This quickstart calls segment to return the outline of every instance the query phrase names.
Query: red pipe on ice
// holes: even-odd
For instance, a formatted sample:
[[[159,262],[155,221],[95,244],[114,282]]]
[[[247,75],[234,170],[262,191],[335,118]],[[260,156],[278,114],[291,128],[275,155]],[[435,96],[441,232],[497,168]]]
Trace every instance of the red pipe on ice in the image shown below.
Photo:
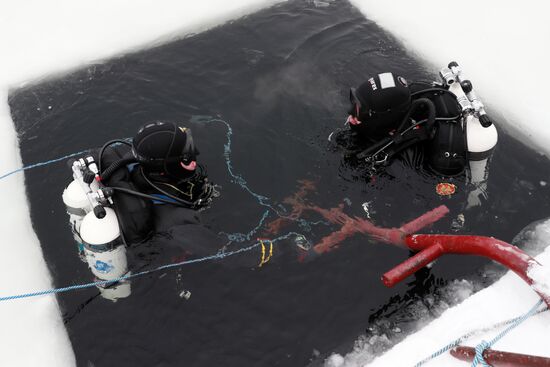
[[[482,354],[487,363],[494,367],[550,367],[550,358],[514,353],[500,351],[488,349]],[[471,363],[476,354],[475,349],[470,347],[458,346],[450,351],[451,355],[458,359]]]
[[[441,235],[409,235],[404,238],[405,246],[418,253],[408,259],[383,275],[382,280],[386,286],[391,287],[435,260],[445,254],[460,254],[484,256],[502,264],[517,274],[530,285],[534,286],[534,281],[528,274],[529,267],[540,265],[537,261],[516,247],[495,238],[479,236]],[[550,307],[550,296],[539,289],[535,285],[533,288]]]

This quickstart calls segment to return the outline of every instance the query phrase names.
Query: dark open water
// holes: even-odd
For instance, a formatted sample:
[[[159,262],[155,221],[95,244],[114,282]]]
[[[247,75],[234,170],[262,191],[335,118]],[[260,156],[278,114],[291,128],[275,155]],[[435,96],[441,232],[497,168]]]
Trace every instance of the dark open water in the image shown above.
[[[361,204],[371,200],[371,214],[377,225],[397,226],[444,202],[452,212],[430,230],[439,233],[449,233],[451,219],[464,210],[464,185],[458,179],[459,194],[449,200],[438,198],[434,191],[437,178],[417,174],[397,162],[373,182],[342,162],[341,153],[328,146],[327,135],[345,121],[348,87],[358,85],[369,75],[390,70],[412,79],[433,79],[436,71],[428,72],[391,37],[343,0],[316,7],[312,1],[290,1],[210,30],[163,46],[121,57],[11,92],[10,107],[20,139],[22,159],[26,165],[101,145],[109,139],[132,136],[139,126],[152,120],[176,120],[192,128],[211,178],[223,186],[222,197],[201,216],[215,232],[246,232],[256,225],[264,210],[252,196],[230,180],[222,155],[227,132],[223,126],[192,123],[199,116],[216,116],[228,122],[233,128],[232,162],[234,169],[244,177],[252,190],[268,197],[275,206],[297,189],[299,178],[316,181],[316,192],[308,197],[320,207],[334,207],[348,198],[347,214],[365,217]],[[218,264],[198,264],[132,281],[132,296],[114,303],[100,298],[95,288],[58,296],[79,366],[300,366],[319,363],[332,351],[346,353],[363,330],[383,319],[407,332],[407,326],[419,315],[405,310],[416,300],[435,293],[453,279],[467,277],[478,283],[484,281],[478,271],[487,261],[470,257],[450,257],[439,261],[431,270],[390,290],[379,282],[380,275],[407,257],[407,252],[357,236],[348,239],[337,251],[303,264],[283,258],[261,269],[228,269]],[[462,232],[490,235],[509,241],[529,222],[548,216],[550,188],[539,185],[550,162],[503,133],[493,158],[489,183],[489,200],[482,208],[465,212],[466,226]],[[57,287],[91,281],[92,275],[78,257],[60,195],[70,178],[69,169],[61,163],[25,172],[33,224]],[[148,248],[142,260],[161,264],[175,261],[173,252]],[[321,225],[303,233],[314,243],[337,227]],[[194,293],[188,302],[178,296],[183,287]],[[313,349],[320,351],[320,356],[312,359]],[[293,247],[290,240],[280,245]]]

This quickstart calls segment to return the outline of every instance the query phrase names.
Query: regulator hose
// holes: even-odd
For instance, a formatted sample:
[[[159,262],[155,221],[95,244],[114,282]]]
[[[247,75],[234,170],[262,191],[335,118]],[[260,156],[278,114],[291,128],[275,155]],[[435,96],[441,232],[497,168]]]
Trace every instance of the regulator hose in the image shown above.
[[[412,113],[416,111],[421,105],[426,105],[428,109],[428,115],[426,125],[428,128],[432,127],[435,121],[436,111],[435,106],[431,100],[427,98],[420,98],[413,101],[411,107],[397,130],[398,134],[404,131],[406,124],[410,118]]]
[[[104,189],[107,194],[109,194],[109,190],[116,191],[132,195],[151,200],[163,202],[167,204],[170,204],[183,207],[190,208],[188,207],[190,206],[181,204],[172,200],[167,199],[144,193],[125,188],[119,187],[105,187]]]
[[[102,160],[103,154],[106,148],[116,143],[120,144],[124,144],[130,146],[131,148],[132,144],[125,140],[121,139],[112,139],[114,140],[107,141],[102,147],[99,152],[98,163],[98,168],[100,176],[102,173]]]
[[[118,160],[113,163],[102,173],[100,173],[101,180],[104,182],[108,182],[109,178],[119,169],[131,163],[136,163],[137,159],[134,157],[132,153],[127,153],[124,157]]]
[[[378,152],[386,146],[397,140],[403,140],[400,138],[414,127],[418,126],[422,123],[425,123],[425,128],[429,135],[431,137],[436,118],[436,111],[435,106],[432,101],[427,98],[420,98],[413,101],[409,110],[397,129],[393,136],[385,138],[374,144],[356,155],[357,159],[363,159],[367,157],[372,153],[378,151]],[[428,110],[428,116],[426,119],[407,127],[407,124],[410,120],[412,113],[416,111],[416,110],[424,104]]]

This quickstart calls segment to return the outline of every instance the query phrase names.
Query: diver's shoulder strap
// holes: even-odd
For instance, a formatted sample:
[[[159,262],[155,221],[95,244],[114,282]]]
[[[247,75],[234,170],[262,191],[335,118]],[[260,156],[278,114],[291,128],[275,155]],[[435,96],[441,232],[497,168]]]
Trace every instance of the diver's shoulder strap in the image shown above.
[[[419,98],[413,102],[411,107],[398,129],[394,132],[392,136],[385,138],[371,146],[357,155],[357,158],[366,160],[373,163],[386,163],[399,153],[413,145],[432,138],[433,137],[436,112],[434,104],[430,99],[424,98]],[[417,122],[411,119],[417,112],[421,112],[422,117],[427,117]]]
[[[115,191],[113,195],[114,209],[117,215],[121,229],[127,242],[132,243],[138,243],[144,241],[151,235],[153,228],[153,220],[150,201],[130,194],[119,191]],[[111,172],[107,177],[108,185],[112,187],[116,187],[132,191],[140,191],[133,179],[132,172],[127,168],[126,164],[131,161],[125,159],[129,150],[122,146],[122,149],[114,149],[106,151],[104,163],[106,163],[104,173]]]

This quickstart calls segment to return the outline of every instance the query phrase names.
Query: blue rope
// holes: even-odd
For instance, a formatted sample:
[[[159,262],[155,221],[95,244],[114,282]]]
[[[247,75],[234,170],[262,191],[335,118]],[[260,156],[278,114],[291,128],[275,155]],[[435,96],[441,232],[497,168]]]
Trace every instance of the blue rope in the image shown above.
[[[491,340],[488,342],[484,340],[479,344],[475,347],[476,354],[471,367],[475,367],[479,364],[485,367],[491,367],[485,360],[483,356],[484,351],[489,348],[497,342],[502,338],[509,332],[530,317],[536,313],[538,308],[544,302],[541,298],[527,313],[517,319],[514,323],[504,330]]]
[[[278,217],[288,219],[298,223],[300,227],[309,232],[312,225],[323,224],[328,224],[323,221],[313,222],[309,222],[303,219],[290,218],[290,217],[282,214],[274,206],[269,203],[270,198],[259,194],[250,189],[246,180],[239,174],[234,171],[233,165],[231,159],[233,130],[229,123],[221,119],[212,118],[209,116],[194,116],[190,119],[192,123],[211,123],[215,122],[224,124],[227,129],[226,138],[226,142],[224,145],[224,156],[226,165],[228,172],[232,178],[232,182],[236,183],[244,190],[256,199],[259,205],[267,208],[255,228],[254,228],[246,234],[237,232],[235,233],[223,233],[228,239],[226,246],[234,242],[240,243],[251,240],[252,238],[263,225],[265,221],[268,217],[271,211],[275,213]]]
[[[201,122],[209,123],[216,122],[221,123],[225,125],[227,129],[226,138],[226,142],[224,145],[224,155],[227,168],[230,175],[233,179],[233,182],[237,184],[255,198],[261,206],[267,207],[276,213],[279,212],[270,204],[266,202],[271,200],[267,197],[256,193],[249,188],[247,182],[241,175],[234,172],[233,166],[231,160],[231,148],[233,131],[229,123],[228,124],[225,120],[209,118]],[[192,119],[192,123],[193,122],[201,123],[200,119]]]
[[[61,157],[46,161],[33,164],[19,168],[13,171],[7,173],[0,176],[0,180],[1,180],[16,173],[43,166],[58,162],[73,157],[89,152],[92,149],[87,149],[78,152],[69,154]],[[131,141],[131,138],[124,138],[121,140]],[[121,143],[117,143],[112,145],[115,146],[119,145]]]
[[[34,168],[47,165],[53,163],[58,162],[87,152],[91,149],[89,149],[74,153],[61,157],[47,161],[34,164],[27,166],[22,167],[13,171],[6,173],[1,176],[0,175],[0,180],[1,180],[16,173],[20,172]]]
[[[24,298],[28,298],[33,297],[50,294],[56,294],[98,286],[103,286],[135,278],[154,273],[159,271],[196,263],[206,262],[205,261],[221,259],[242,253],[252,250],[260,245],[259,243],[254,243],[256,244],[230,252],[220,252],[214,255],[160,266],[154,269],[139,272],[134,274],[130,274],[110,280],[99,281],[69,286],[60,288],[56,288],[29,293],[0,297],[0,302]]]
[[[477,334],[482,332],[486,332],[494,329],[500,327],[508,325],[513,325],[500,334],[503,334],[499,339],[505,334],[512,329],[523,322],[527,318],[535,314],[544,312],[549,310],[547,306],[537,311],[538,308],[543,301],[539,300],[535,306],[526,314],[515,318],[500,322],[491,326],[482,328],[475,330],[469,332],[463,335],[451,342],[449,344],[435,352],[433,354],[414,365],[414,367],[419,367],[447,352],[454,348],[473,336]],[[496,337],[496,341],[492,341],[492,344],[498,340]]]
[[[252,238],[259,230],[263,225],[265,221],[269,215],[269,210],[266,210],[263,214],[258,224],[246,234],[237,232],[233,233],[229,233],[221,232],[219,233],[226,236],[229,242],[226,245],[226,246],[233,242],[241,243],[246,241],[250,241]]]
[[[283,217],[268,201],[271,200],[267,197],[256,193],[249,188],[246,181],[241,175],[234,172],[231,160],[231,147],[233,130],[225,120],[208,118],[203,122],[219,122],[224,124],[227,128],[227,140],[224,146],[224,155],[227,168],[229,173],[235,182],[254,197],[260,205],[269,208],[264,213],[256,226],[247,233],[242,233],[224,234],[228,237],[229,242],[218,254],[206,257],[162,266],[154,269],[126,275],[115,279],[109,280],[99,281],[76,285],[11,296],[0,297],[0,302],[10,300],[71,291],[98,286],[103,286],[127,280],[166,269],[210,260],[219,259],[234,255],[251,250],[260,245],[259,243],[237,250],[229,252],[224,251],[227,245],[233,242],[241,242],[250,241],[263,225],[269,214],[269,210],[275,212],[278,216]],[[61,157],[23,167],[0,176],[0,180],[16,173],[57,162],[89,152],[91,150],[88,149]],[[294,232],[290,232],[285,235],[278,237],[270,242],[274,243],[287,238],[293,235],[302,236],[301,234]],[[300,226],[306,229],[310,228],[310,224],[325,223],[323,222],[314,222],[310,223],[302,219],[298,219]],[[192,119],[192,122],[201,122],[199,118]]]

